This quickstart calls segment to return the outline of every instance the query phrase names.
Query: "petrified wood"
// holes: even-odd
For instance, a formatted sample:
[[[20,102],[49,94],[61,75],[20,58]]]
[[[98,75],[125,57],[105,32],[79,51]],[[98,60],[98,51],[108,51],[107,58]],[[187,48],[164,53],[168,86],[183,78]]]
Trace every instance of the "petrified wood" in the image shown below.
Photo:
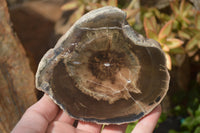
[[[168,90],[169,76],[166,66],[166,61],[165,56],[158,43],[151,39],[147,39],[137,33],[127,24],[125,12],[115,7],[104,7],[99,9],[91,11],[78,20],[65,35],[63,35],[54,48],[49,50],[44,56],[40,62],[36,76],[36,84],[37,88],[45,92],[65,111],[71,116],[77,119],[99,123],[114,123],[119,124],[134,121],[139,119],[153,110],[162,100]]]

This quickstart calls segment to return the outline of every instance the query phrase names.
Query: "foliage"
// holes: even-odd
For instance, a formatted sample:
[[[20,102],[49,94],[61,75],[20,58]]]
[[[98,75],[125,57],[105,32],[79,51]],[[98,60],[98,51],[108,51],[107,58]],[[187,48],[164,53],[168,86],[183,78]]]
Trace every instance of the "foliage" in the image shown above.
[[[127,21],[130,23],[128,24],[133,24],[135,21],[135,16],[139,10],[133,8],[137,0],[133,0],[127,5],[126,6],[127,1],[126,3],[127,0],[125,0],[122,2],[121,2],[117,0],[73,0],[75,1],[71,1],[63,5],[61,8],[64,11],[75,10],[71,15],[66,25],[68,28],[77,20],[84,14],[91,10],[99,8],[105,6],[111,6],[123,8],[124,10],[127,14]]]
[[[155,17],[151,16],[153,17],[149,18],[149,19],[145,17],[144,20],[144,26],[147,38],[151,38],[159,42],[160,43],[162,48],[165,53],[167,61],[167,66],[170,71],[172,66],[171,62],[171,58],[169,54],[171,50],[172,52],[173,50],[178,48],[183,53],[182,47],[183,41],[177,38],[175,38],[175,34],[172,33],[172,28],[173,22],[174,21],[170,20],[163,25],[162,27],[158,24],[157,23]]]
[[[131,133],[131,132],[135,127],[138,122],[139,121],[128,124],[128,125],[126,129],[125,133]]]
[[[174,24],[174,28],[178,30],[181,29],[186,28],[190,26],[194,20],[195,11],[193,10],[193,6],[184,0],[182,0],[179,4],[179,1],[177,0],[173,0],[170,4],[170,5],[172,12],[172,17],[175,21]]]
[[[158,127],[160,123],[163,123],[167,118],[167,114],[165,113],[161,113],[161,115],[158,121],[157,126]]]
[[[186,92],[184,91],[180,92],[175,95],[174,95],[173,99],[173,103],[176,105],[172,111],[174,115],[175,114],[178,117],[182,116],[183,117],[181,123],[181,131],[170,130],[170,133],[191,133],[191,132],[195,133],[199,133],[200,129],[200,98],[199,100],[200,92],[200,85],[197,83],[195,83],[190,91]]]
[[[143,16],[144,20],[144,27],[146,34],[147,37],[152,38],[156,40],[161,44],[163,51],[165,51],[167,59],[168,67],[170,69],[171,69],[171,65],[175,65],[180,63],[177,63],[174,57],[174,55],[179,54],[186,54],[190,57],[194,56],[198,56],[195,61],[198,62],[199,60],[199,56],[197,53],[200,49],[200,29],[199,31],[200,23],[200,13],[194,10],[191,4],[183,0],[179,3],[178,0],[173,0],[170,4],[171,14],[166,14],[154,8],[144,10]],[[160,22],[159,24],[155,21],[157,20]]]

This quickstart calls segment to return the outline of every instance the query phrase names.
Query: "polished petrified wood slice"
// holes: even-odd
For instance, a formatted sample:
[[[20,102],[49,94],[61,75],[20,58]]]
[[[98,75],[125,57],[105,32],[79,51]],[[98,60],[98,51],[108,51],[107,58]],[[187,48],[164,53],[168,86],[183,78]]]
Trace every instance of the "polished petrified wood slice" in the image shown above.
[[[139,119],[154,109],[161,101],[165,95],[168,89],[169,79],[169,75],[166,66],[166,61],[165,56],[157,42],[151,39],[147,39],[135,32],[128,24],[126,20],[126,14],[118,8],[112,7],[104,7],[99,9],[91,11],[78,20],[65,35],[63,35],[54,48],[49,50],[44,56],[41,61],[36,76],[36,82],[37,88],[45,92],[65,111],[71,116],[77,119],[99,123],[115,123],[119,124],[134,121]]]

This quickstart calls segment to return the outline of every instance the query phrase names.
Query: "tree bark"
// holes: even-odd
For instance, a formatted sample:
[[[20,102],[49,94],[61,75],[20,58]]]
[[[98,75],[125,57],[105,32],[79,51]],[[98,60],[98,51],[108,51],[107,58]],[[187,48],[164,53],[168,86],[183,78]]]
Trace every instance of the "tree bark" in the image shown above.
[[[29,62],[26,56],[25,50],[24,49],[13,31],[11,27],[10,17],[8,11],[7,5],[5,0],[0,0],[0,132],[3,133],[9,133],[15,125],[22,115],[27,108],[36,101],[34,81],[34,76],[30,68]]]

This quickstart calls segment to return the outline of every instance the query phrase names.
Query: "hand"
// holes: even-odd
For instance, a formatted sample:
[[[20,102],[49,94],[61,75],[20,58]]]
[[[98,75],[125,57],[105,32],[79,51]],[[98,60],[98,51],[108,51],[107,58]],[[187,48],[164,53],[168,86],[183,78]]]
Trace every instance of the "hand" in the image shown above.
[[[104,133],[121,133],[125,132],[125,131],[127,124],[117,125],[111,125],[105,126],[103,130],[101,131],[101,129],[102,125],[100,125],[92,123],[79,121],[77,127],[73,127],[74,119],[70,117],[65,113],[61,110],[58,107],[47,95],[44,95],[40,100],[29,108],[27,110],[22,117],[13,130],[12,133],[65,133],[100,133],[98,132]],[[152,133],[160,116],[161,112],[161,107],[160,105],[154,109],[151,113],[140,120],[132,132],[133,133]]]

